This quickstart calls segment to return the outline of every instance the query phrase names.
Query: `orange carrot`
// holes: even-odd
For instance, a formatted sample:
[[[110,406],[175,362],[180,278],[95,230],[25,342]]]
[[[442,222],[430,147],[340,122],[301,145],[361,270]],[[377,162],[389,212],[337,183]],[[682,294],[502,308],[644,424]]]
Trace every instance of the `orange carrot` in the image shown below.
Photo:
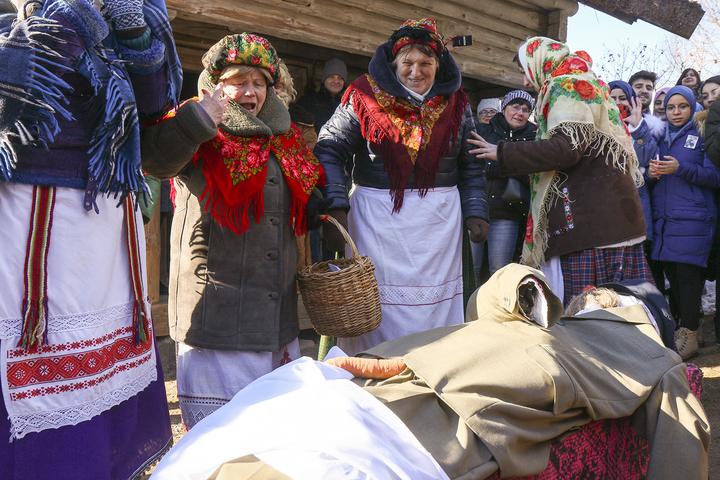
[[[371,379],[386,379],[401,373],[406,367],[405,363],[401,358],[379,359],[352,357],[338,357],[325,361],[329,364],[344,369],[356,377]]]

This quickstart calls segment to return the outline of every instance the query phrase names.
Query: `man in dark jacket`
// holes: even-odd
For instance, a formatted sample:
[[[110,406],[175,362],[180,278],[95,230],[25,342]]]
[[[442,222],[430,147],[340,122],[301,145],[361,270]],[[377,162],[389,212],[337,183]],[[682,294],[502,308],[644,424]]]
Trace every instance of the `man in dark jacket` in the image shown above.
[[[314,114],[314,126],[317,133],[319,133],[321,128],[330,118],[339,104],[348,79],[347,66],[343,61],[337,58],[331,58],[325,63],[322,74],[320,88],[317,92],[313,92],[306,95],[298,101],[299,106]]]
[[[515,259],[518,241],[526,220],[529,204],[528,176],[524,175],[509,177],[502,175],[496,162],[487,162],[486,168],[488,203],[490,219],[490,229],[486,243],[471,243],[476,281],[479,283],[485,249],[487,245],[489,271],[490,275]],[[534,99],[527,91],[515,90],[508,93],[501,102],[500,111],[486,124],[478,124],[477,131],[482,137],[495,144],[501,141],[531,141],[535,139],[537,126],[527,120],[534,106]]]

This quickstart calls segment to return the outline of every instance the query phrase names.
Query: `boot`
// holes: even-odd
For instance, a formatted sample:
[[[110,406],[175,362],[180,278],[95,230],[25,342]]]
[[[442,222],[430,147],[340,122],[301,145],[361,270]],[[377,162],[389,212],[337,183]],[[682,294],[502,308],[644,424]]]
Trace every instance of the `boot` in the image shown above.
[[[697,331],[688,329],[689,328],[681,327],[675,332],[675,340],[677,352],[684,361],[694,356],[698,353],[698,344]]]

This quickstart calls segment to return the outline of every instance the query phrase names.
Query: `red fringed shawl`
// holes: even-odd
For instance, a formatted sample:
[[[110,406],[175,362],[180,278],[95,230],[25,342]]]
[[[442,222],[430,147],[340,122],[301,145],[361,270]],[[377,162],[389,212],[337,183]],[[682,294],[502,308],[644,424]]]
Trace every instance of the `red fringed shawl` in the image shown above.
[[[404,191],[411,175],[415,173],[415,184],[422,197],[435,185],[435,177],[441,157],[449,151],[462,123],[464,113],[468,100],[462,88],[455,92],[448,98],[441,96],[436,96],[417,106],[401,98],[394,97],[380,88],[370,75],[366,74],[353,82],[347,90],[341,104],[346,105],[350,102],[360,122],[362,136],[371,143],[373,152],[381,156],[390,181],[390,192],[394,206],[393,211],[397,213],[402,207]]]
[[[298,128],[293,124],[288,133],[272,136],[236,136],[220,130],[214,139],[201,145],[192,162],[201,168],[206,182],[206,187],[200,198],[204,203],[204,208],[217,223],[239,235],[249,229],[249,215],[251,210],[258,223],[264,214],[264,200],[263,189],[267,174],[267,163],[272,152],[278,161],[291,194],[291,207],[290,224],[298,236],[307,232],[306,208],[309,196],[315,186],[325,184],[324,172],[319,162],[305,144]]]

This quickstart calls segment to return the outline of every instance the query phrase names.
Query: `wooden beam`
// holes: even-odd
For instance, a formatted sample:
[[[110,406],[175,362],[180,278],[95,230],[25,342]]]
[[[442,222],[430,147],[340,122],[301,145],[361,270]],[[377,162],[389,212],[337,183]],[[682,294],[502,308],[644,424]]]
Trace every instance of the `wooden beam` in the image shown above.
[[[685,38],[689,39],[702,19],[705,12],[699,3],[686,0],[581,0],[584,4],[615,17],[628,23],[632,23],[640,19]]]
[[[376,0],[371,8],[373,12],[380,7],[398,12],[399,17],[410,18],[419,18],[430,16],[447,25],[460,28],[467,27],[471,29],[471,33],[479,38],[484,34],[489,38],[488,31],[493,31],[499,33],[504,37],[509,36],[520,39],[526,38],[539,30],[543,22],[543,17],[540,13],[495,0],[489,0],[465,2],[461,0],[455,2],[449,1],[423,0],[398,0],[391,2],[384,0]],[[400,3],[406,6],[401,9],[392,3]],[[455,31],[446,31],[445,35],[453,35]]]
[[[579,8],[578,1],[574,0],[526,0],[532,4],[543,10],[548,12],[556,10],[560,10],[566,13],[566,15],[571,16],[575,14]]]
[[[509,44],[519,43],[527,37],[532,35],[536,35],[539,30],[534,31],[500,21],[488,16],[484,16],[468,11],[461,13],[452,6],[443,2],[429,2],[437,6],[433,8],[417,8],[415,0],[397,0],[408,8],[400,9],[392,3],[385,0],[335,0],[339,3],[351,5],[367,12],[371,22],[378,16],[395,19],[395,23],[388,27],[386,33],[386,38],[407,18],[421,18],[431,16],[437,20],[440,31],[447,35],[473,35],[475,43],[482,43],[501,48],[508,48]]]
[[[548,26],[546,35],[551,38],[564,42],[567,40],[568,17],[561,11],[557,10],[552,12],[548,16]]]
[[[237,15],[232,0],[218,0],[212,3],[199,0],[168,0],[168,5],[178,12],[173,24],[177,38],[179,51],[186,69],[197,72],[201,70],[200,56],[221,37],[231,32],[256,31],[271,38],[281,55],[294,56],[287,51],[296,48],[297,60],[320,56],[322,60],[335,56],[339,50],[353,58],[360,69],[366,68],[368,59],[406,15],[385,8],[376,0],[311,0],[311,7],[302,8],[282,0],[250,1],[243,4],[244,15]],[[512,63],[512,57],[520,40],[509,35],[495,34],[486,29],[480,34],[481,39],[489,38],[487,42],[478,40],[477,31],[467,21],[453,23],[466,29],[458,33],[470,32],[476,36],[473,46],[455,50],[454,55],[465,75],[485,82],[513,87],[521,87],[522,79]],[[439,20],[442,27],[444,21],[451,22],[440,15]],[[372,10],[371,6],[377,6],[380,11]]]

